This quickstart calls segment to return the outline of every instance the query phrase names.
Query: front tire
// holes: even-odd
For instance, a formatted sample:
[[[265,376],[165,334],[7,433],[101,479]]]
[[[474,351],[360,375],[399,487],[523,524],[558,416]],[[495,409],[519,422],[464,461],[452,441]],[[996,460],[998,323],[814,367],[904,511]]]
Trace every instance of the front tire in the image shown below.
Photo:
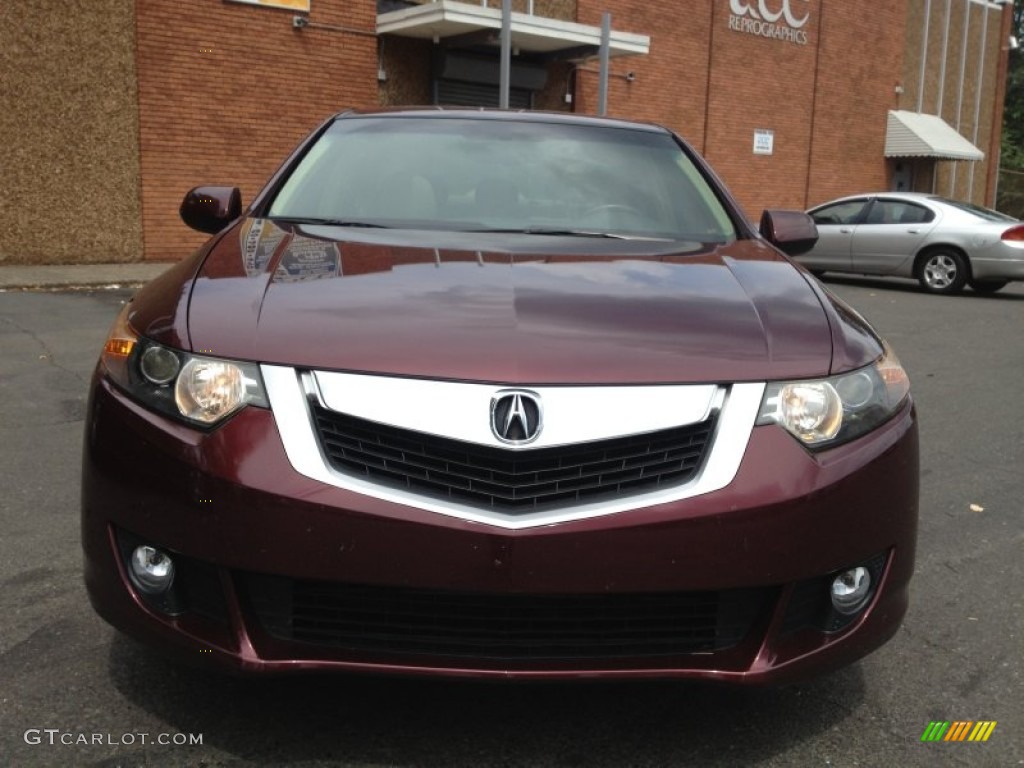
[[[959,293],[967,282],[968,278],[968,267],[965,259],[959,252],[943,249],[930,252],[923,257],[918,272],[918,278],[921,285],[928,292],[939,294],[952,294]]]
[[[1009,281],[1003,280],[979,281],[971,280],[970,285],[974,292],[984,295],[990,295],[1000,290],[1007,285]]]

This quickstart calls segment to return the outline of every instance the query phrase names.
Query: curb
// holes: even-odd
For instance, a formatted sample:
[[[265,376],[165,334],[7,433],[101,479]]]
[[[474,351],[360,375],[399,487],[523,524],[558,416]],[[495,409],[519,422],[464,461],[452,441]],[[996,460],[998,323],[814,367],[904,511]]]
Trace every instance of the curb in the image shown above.
[[[0,266],[0,291],[39,291],[112,290],[121,288],[141,286],[166,270],[172,263],[123,263],[117,264],[25,266]]]

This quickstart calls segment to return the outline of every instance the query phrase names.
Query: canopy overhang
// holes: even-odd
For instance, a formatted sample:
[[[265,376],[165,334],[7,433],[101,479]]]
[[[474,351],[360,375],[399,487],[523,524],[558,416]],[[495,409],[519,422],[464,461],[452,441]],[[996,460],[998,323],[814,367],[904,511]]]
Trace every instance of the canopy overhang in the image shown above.
[[[885,157],[924,157],[945,160],[979,161],[984,159],[985,154],[937,115],[912,112],[904,110],[889,110],[885,148]]]
[[[431,40],[450,43],[479,44],[497,44],[502,24],[501,9],[446,0],[436,0],[429,3],[379,14],[377,18],[377,33]],[[519,51],[544,55],[554,58],[585,58],[599,54],[602,28],[572,22],[513,12],[511,18],[511,46]],[[609,50],[611,56],[644,55],[649,52],[650,36],[611,30]]]

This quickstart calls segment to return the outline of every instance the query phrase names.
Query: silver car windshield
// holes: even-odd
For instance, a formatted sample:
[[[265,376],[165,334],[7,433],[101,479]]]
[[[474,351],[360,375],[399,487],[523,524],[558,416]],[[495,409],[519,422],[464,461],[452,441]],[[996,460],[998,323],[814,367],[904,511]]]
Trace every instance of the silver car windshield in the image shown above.
[[[723,243],[736,239],[735,226],[711,186],[671,135],[660,131],[512,119],[419,118],[402,116],[340,118],[313,145],[275,196],[269,217],[359,226],[645,238]]]

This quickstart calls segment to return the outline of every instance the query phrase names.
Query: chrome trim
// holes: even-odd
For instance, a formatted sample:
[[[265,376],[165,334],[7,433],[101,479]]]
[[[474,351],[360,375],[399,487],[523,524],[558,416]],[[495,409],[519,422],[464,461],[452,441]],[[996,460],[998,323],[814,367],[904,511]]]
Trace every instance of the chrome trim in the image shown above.
[[[310,399],[330,408],[330,403],[339,404],[340,390],[347,392],[345,413],[397,426],[466,440],[454,432],[464,429],[478,437],[472,442],[500,445],[490,433],[487,407],[490,395],[504,388],[499,386],[353,375],[300,372],[287,366],[261,365],[261,369],[272,411],[289,461],[298,473],[320,482],[377,499],[503,529],[522,529],[597,517],[677,501],[720,490],[733,480],[743,457],[765,389],[764,383],[744,383],[723,387],[712,385],[655,385],[643,387],[532,387],[545,403],[548,421],[543,437],[527,447],[500,446],[507,450],[521,450],[649,432],[702,421],[717,409],[719,418],[711,449],[700,473],[686,484],[623,498],[513,515],[435,499],[380,485],[335,470],[328,462],[316,437],[309,408]],[[590,404],[616,402],[618,412],[635,410],[645,428],[611,434],[588,423],[564,424],[553,431],[550,418],[563,404],[574,403],[574,397],[584,401],[572,410],[587,415]],[[485,398],[483,416],[472,419],[458,418],[459,430],[434,431],[422,425],[449,422],[482,394]],[[444,418],[417,418],[423,408],[401,407],[391,398],[397,390],[419,392],[413,403],[431,402]],[[666,419],[662,410],[658,423],[652,422],[653,404],[675,403],[673,419]],[[395,411],[412,416],[411,423],[396,423]],[[366,414],[393,414],[387,419],[374,418]],[[628,428],[626,419],[617,419],[618,428]],[[357,391],[371,399],[353,397]],[[555,441],[549,432],[558,432]]]
[[[492,433],[498,441],[508,446],[527,445],[535,442],[543,429],[543,404],[538,394],[529,390],[511,389],[504,389],[493,393],[490,402],[490,426]],[[506,398],[511,398],[512,402],[507,412],[504,425],[499,425],[496,421],[499,405]],[[536,422],[532,430],[530,425],[529,414],[522,404],[524,399],[530,401],[537,412]],[[508,437],[514,422],[518,422],[526,438],[517,440]]]
[[[528,445],[511,445],[500,441],[490,429],[490,402],[497,393],[507,390],[506,386],[328,372],[302,373],[314,380],[315,386],[306,388],[325,408],[390,426],[508,450],[525,450],[595,441],[660,430],[704,421],[710,414],[721,389],[715,385],[615,386],[566,387],[556,386],[520,388],[513,391],[530,392],[540,400],[544,415],[544,430]]]

